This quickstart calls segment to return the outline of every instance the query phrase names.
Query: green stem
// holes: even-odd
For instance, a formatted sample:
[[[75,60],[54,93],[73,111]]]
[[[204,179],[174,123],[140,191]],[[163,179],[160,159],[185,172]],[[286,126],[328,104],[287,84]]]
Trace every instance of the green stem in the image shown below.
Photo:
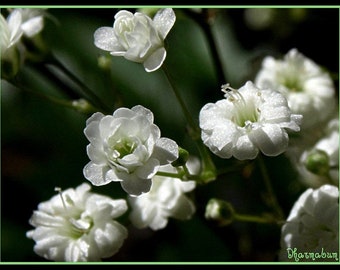
[[[158,171],[156,174],[158,176],[174,178],[176,178],[180,179],[184,181],[189,180],[201,181],[201,177],[200,175],[196,175],[190,174],[188,170],[184,167],[182,172],[174,173]]]
[[[219,83],[223,84],[227,82],[226,78],[225,78],[223,65],[220,58],[216,42],[213,35],[212,29],[212,25],[213,19],[211,19],[211,16],[217,16],[215,15],[209,15],[210,9],[204,9],[203,8],[202,13],[197,13],[189,9],[185,9],[185,12],[193,19],[197,22],[205,34],[209,47],[211,51],[213,62],[214,60],[214,65],[216,69],[217,78]]]
[[[54,85],[59,88],[71,99],[78,99],[82,96],[79,93],[72,88],[66,84],[65,84],[63,80],[56,76],[56,74],[49,69],[39,63],[27,63],[30,67],[52,83]]]
[[[235,220],[243,222],[247,222],[264,223],[277,223],[277,221],[273,219],[262,217],[263,216],[246,215],[234,213],[234,216],[233,216]]]
[[[9,82],[16,87],[21,90],[34,95],[44,100],[46,100],[55,104],[66,107],[74,109],[74,106],[72,105],[72,101],[60,99],[55,97],[49,96],[39,92],[33,91],[24,86],[17,81],[15,80],[10,80]]]
[[[93,91],[89,88],[81,81],[68,69],[53,55],[51,55],[49,59],[49,62],[57,67],[62,71],[74,82],[80,87],[87,97],[96,107],[100,108],[106,113],[112,113],[111,109],[105,104],[103,103],[97,95],[95,95]]]
[[[268,199],[268,203],[273,209],[277,215],[277,216],[280,220],[284,220],[284,215],[282,210],[278,202],[274,191],[271,183],[270,179],[265,163],[261,154],[259,155],[258,156],[258,162],[262,173],[265,186],[269,197]]]
[[[191,131],[191,136],[196,140],[198,136],[196,135],[199,134],[199,130],[197,125],[193,119],[191,115],[176,86],[173,81],[173,80],[164,63],[163,62],[162,69],[170,85],[172,90],[175,95],[177,100],[179,103],[189,125],[192,132]]]
[[[164,63],[162,69],[179,103],[188,122],[190,127],[189,132],[190,137],[195,141],[199,152],[202,159],[202,172],[200,176],[196,179],[201,183],[206,183],[216,179],[216,170],[215,166],[207,149],[207,148],[200,139],[200,131],[199,127],[195,122],[192,117],[183,100],[167,69]]]
[[[177,178],[181,179],[183,178],[183,174],[178,173],[174,173],[166,172],[159,171],[155,174],[158,176],[167,177],[173,178]]]

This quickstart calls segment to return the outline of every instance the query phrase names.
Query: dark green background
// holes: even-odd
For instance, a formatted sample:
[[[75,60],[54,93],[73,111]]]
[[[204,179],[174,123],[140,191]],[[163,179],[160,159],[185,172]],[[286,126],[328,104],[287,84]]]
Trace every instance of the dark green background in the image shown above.
[[[54,187],[69,188],[87,181],[82,174],[83,167],[89,161],[85,151],[88,142],[83,133],[86,120],[89,116],[67,108],[61,107],[15,88],[1,80],[1,262],[45,262],[33,252],[34,241],[26,238],[25,233],[32,228],[28,223],[29,218],[40,202],[45,201],[55,194]],[[200,108],[205,104],[223,98],[220,86],[228,81],[235,89],[241,86],[248,80],[253,80],[263,57],[269,54],[280,57],[294,47],[330,72],[338,89],[339,39],[339,10],[335,8],[302,8],[303,17],[296,19],[292,14],[293,8],[276,8],[274,18],[270,26],[261,30],[253,30],[244,20],[244,8],[218,8],[213,31],[219,38],[218,46],[226,81],[219,81],[205,34],[197,23],[188,16],[184,9],[175,9],[177,19],[166,40],[167,57],[165,63],[190,111],[197,122]],[[239,172],[223,176],[205,186],[196,189],[194,196],[197,207],[196,215],[189,221],[183,222],[170,219],[166,229],[155,232],[148,229],[140,230],[128,226],[129,236],[120,251],[107,261],[121,261],[218,262],[277,261],[276,254],[279,248],[280,231],[277,226],[235,222],[227,227],[221,228],[204,219],[204,207],[209,198],[216,197],[230,201],[240,213],[260,214],[268,210],[263,201],[264,185],[256,168],[250,178]],[[54,19],[46,18],[42,34],[49,47],[61,61],[71,70],[113,110],[115,102],[114,90],[120,92],[124,106],[129,107],[140,104],[152,110],[163,136],[172,139],[195,155],[196,149],[186,132],[185,119],[164,75],[161,70],[147,74],[141,65],[126,60],[122,57],[113,57],[110,76],[112,83],[97,65],[97,57],[105,53],[93,45],[93,32],[101,26],[112,26],[117,8],[51,8],[47,11]],[[305,189],[298,182],[288,160],[283,156],[266,159],[275,191],[286,215],[299,194]],[[18,75],[29,89],[66,98],[60,83],[53,85],[29,67],[24,67]],[[91,188],[96,192],[118,198],[126,197],[119,184]],[[235,160],[223,160],[213,157],[218,167],[232,166]],[[74,86],[62,78],[63,84]]]

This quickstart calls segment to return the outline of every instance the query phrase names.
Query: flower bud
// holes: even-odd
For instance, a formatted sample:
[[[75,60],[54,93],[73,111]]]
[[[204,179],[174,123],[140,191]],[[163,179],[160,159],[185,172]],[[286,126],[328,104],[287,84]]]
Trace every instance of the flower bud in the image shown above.
[[[110,70],[111,66],[111,58],[109,58],[106,56],[100,56],[98,59],[98,64],[99,68],[103,69],[104,70]]]
[[[78,111],[82,113],[92,113],[96,111],[94,107],[86,100],[82,98],[72,101],[72,107]]]
[[[209,200],[206,206],[205,217],[207,219],[213,220],[217,221],[220,226],[227,225],[231,224],[233,222],[235,213],[234,209],[230,203],[225,201],[213,198]]]
[[[186,150],[180,147],[178,149],[179,153],[179,155],[178,159],[177,159],[170,164],[175,167],[176,167],[185,165],[188,160],[189,156],[189,152]]]
[[[309,153],[308,154],[305,161],[305,165],[308,170],[313,173],[322,176],[324,176],[328,174],[330,169],[329,164],[329,158],[326,152],[322,150],[316,149],[315,149]]]

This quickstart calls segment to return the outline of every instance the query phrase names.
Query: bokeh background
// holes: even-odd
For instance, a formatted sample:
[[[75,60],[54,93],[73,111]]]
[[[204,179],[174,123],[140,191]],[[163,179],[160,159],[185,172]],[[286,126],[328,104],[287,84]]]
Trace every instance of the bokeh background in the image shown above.
[[[264,56],[269,54],[279,58],[294,47],[330,72],[338,89],[339,51],[339,10],[335,8],[220,8],[210,9],[208,13],[212,18],[211,31],[223,69],[219,69],[213,59],[213,54],[205,31],[196,19],[202,11],[198,6],[191,9],[175,8],[177,19],[166,40],[167,57],[165,63],[190,111],[197,121],[200,107],[209,102],[215,102],[223,97],[219,87],[226,82],[239,89],[247,80],[253,80]],[[82,174],[83,167],[89,161],[85,151],[88,142],[83,133],[85,122],[89,115],[57,105],[14,87],[1,79],[1,262],[46,262],[32,251],[34,242],[24,236],[32,227],[27,222],[38,204],[56,194],[54,187],[70,188],[87,181]],[[197,206],[197,212],[191,220],[185,222],[170,219],[167,228],[155,232],[149,229],[138,230],[128,225],[129,236],[119,253],[104,261],[147,262],[262,262],[277,261],[276,255],[279,248],[280,231],[278,226],[236,222],[226,227],[220,227],[204,219],[204,208],[209,198],[216,197],[230,201],[240,213],[260,214],[268,210],[263,199],[264,186],[259,171],[250,165],[241,171],[222,176],[207,185],[197,188],[193,196]],[[101,98],[113,111],[118,101],[122,106],[129,107],[140,104],[152,110],[155,116],[155,122],[160,128],[163,136],[173,139],[193,154],[198,153],[187,133],[185,119],[162,70],[146,74],[142,65],[130,62],[121,57],[111,57],[110,72],[104,72],[98,66],[98,57],[106,54],[94,46],[93,33],[100,26],[112,26],[117,8],[62,8],[49,8],[42,37],[59,60]],[[306,187],[299,183],[289,161],[283,156],[265,159],[278,200],[287,215],[297,197]],[[77,86],[57,72],[52,84],[50,79],[31,66],[25,66],[19,74],[20,80],[31,90],[62,98],[77,97],[66,90]],[[96,192],[118,198],[126,197],[119,185],[112,184],[91,189]],[[234,166],[233,160],[223,160],[213,157],[218,167]],[[6,6],[0,11],[6,15]],[[121,98],[117,99],[117,91]],[[132,12],[137,10],[129,7]]]

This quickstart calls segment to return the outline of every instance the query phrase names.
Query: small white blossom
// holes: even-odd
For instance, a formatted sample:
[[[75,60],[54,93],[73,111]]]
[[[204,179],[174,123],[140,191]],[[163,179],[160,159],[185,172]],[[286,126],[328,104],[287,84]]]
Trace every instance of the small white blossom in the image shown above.
[[[151,72],[157,70],[162,64],[166,57],[166,51],[164,47],[164,40],[175,23],[176,17],[174,11],[170,8],[165,8],[158,11],[152,20],[150,17],[140,12],[132,13],[126,10],[120,10],[115,16],[113,27],[101,27],[94,32],[94,44],[99,48],[106,51],[110,51],[111,55],[116,56],[122,56],[128,60],[139,63],[143,63],[144,67],[147,72]]]
[[[186,220],[190,219],[195,211],[195,204],[184,194],[191,191],[196,187],[196,181],[181,181],[181,179],[164,176],[155,175],[152,179],[152,186],[150,191],[137,197],[128,197],[132,210],[130,217],[131,222],[139,229],[149,227],[153,230],[159,230],[165,228],[170,217],[181,220]],[[199,167],[199,162],[195,159],[189,159],[187,163],[190,173],[198,172]],[[162,172],[177,173],[176,169],[170,165],[167,165],[160,168]]]
[[[14,11],[10,13],[6,20],[1,13],[0,15],[0,21],[1,53],[1,58],[5,58],[7,50],[17,43],[20,39],[23,33],[23,31],[21,27],[22,23],[22,15],[20,11],[18,10],[14,10]]]
[[[335,88],[332,80],[328,73],[326,72],[313,61],[302,54],[294,48],[287,53],[282,60],[269,56],[265,57],[262,63],[262,67],[255,79],[255,84],[261,88],[268,88],[279,91],[287,98],[289,107],[293,113],[303,115],[303,120],[300,126],[302,130],[318,126],[320,122],[329,118],[336,104],[335,93]]]
[[[28,8],[24,9],[16,9],[12,12],[17,11],[21,12],[22,20],[21,28],[25,36],[29,37],[30,38],[36,35],[42,31],[44,26],[44,9]]]
[[[303,192],[294,204],[286,221],[281,230],[281,248],[279,256],[280,261],[291,261],[295,259],[289,259],[287,255],[287,249],[292,248],[292,249],[296,248],[298,252],[309,252],[319,253],[323,250],[325,252],[336,252],[339,256],[339,240],[338,236],[339,232],[339,191],[337,187],[330,185],[324,185],[317,189],[310,188]],[[324,261],[328,259],[320,259]]]
[[[40,256],[48,260],[57,261],[69,261],[73,262],[90,261],[99,261],[103,258],[107,258],[113,256],[121,247],[128,234],[127,229],[122,225],[114,220],[125,213],[127,210],[127,204],[125,200],[121,199],[114,200],[109,197],[90,192],[90,185],[84,182],[75,189],[70,188],[53,197],[48,201],[43,202],[38,205],[38,210],[34,211],[29,223],[36,228],[27,232],[27,237],[35,241],[34,251]]]
[[[248,81],[244,86],[237,90],[232,89],[228,86],[222,86],[226,98],[215,103],[209,103],[203,106],[199,115],[199,122],[201,130],[201,136],[204,143],[213,153],[222,158],[229,158],[232,156],[240,160],[253,159],[258,155],[259,151],[268,156],[276,156],[284,152],[288,146],[289,138],[286,129],[295,131],[299,131],[299,126],[302,116],[300,115],[292,114],[288,106],[286,98],[278,92],[268,89],[264,90],[256,87],[252,82]]]
[[[83,168],[84,175],[94,186],[105,185],[113,181],[120,182],[123,189],[128,193],[136,196],[149,191],[151,186],[151,179],[156,173],[160,165],[164,165],[170,163],[178,158],[178,145],[172,140],[164,137],[160,137],[160,129],[153,123],[154,119],[153,113],[139,104],[130,109],[126,108],[119,108],[111,115],[104,115],[98,112],[93,114],[86,122],[86,126],[84,132],[90,143],[87,147],[87,153],[91,161]]]
[[[6,20],[1,13],[0,16],[0,24],[1,46],[1,56],[3,57],[8,49],[17,44],[21,40],[22,35],[26,35],[27,37],[31,37],[37,34],[42,30],[44,25],[43,20],[43,13],[42,9],[26,9],[18,8],[11,11]]]

